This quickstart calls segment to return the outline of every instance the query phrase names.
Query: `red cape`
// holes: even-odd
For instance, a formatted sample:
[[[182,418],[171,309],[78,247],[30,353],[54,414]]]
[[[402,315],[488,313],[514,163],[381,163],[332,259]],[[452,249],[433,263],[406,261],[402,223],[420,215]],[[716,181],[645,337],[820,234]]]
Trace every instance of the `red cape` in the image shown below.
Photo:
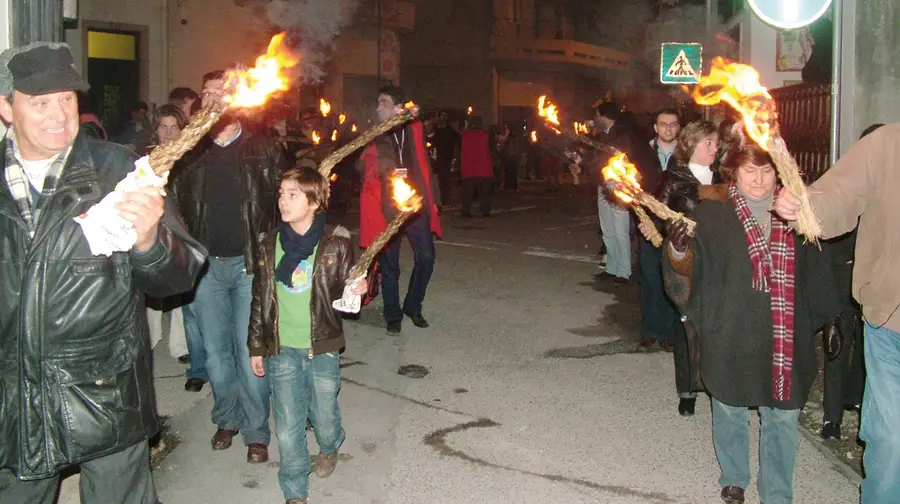
[[[378,153],[375,144],[370,144],[363,152],[361,156],[363,171],[363,181],[360,198],[360,226],[359,245],[364,248],[368,247],[377,235],[385,229],[387,225],[383,212],[382,201],[381,180],[378,173]],[[421,168],[425,185],[427,189],[424,203],[429,209],[429,218],[431,230],[438,238],[442,238],[442,229],[432,190],[432,173],[428,159],[424,137],[424,129],[421,121],[416,121],[410,125],[414,142],[414,147],[417,163]]]

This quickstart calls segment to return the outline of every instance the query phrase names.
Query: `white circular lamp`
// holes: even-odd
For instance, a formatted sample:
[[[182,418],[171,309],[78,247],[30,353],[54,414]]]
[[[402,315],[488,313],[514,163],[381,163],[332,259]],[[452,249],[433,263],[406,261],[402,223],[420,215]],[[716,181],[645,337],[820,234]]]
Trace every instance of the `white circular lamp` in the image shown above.
[[[751,10],[766,23],[775,27],[785,29],[794,29],[809,25],[823,15],[831,5],[832,0],[747,0]]]

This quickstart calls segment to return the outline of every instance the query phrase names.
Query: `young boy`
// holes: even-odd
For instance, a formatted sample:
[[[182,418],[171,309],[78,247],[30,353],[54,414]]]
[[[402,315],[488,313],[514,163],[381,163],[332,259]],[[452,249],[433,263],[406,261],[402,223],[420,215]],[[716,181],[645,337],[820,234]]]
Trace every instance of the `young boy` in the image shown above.
[[[288,504],[307,503],[310,462],[306,439],[307,418],[312,425],[320,450],[316,458],[316,475],[324,478],[333,473],[337,460],[337,450],[345,438],[337,398],[340,385],[339,352],[345,345],[340,314],[332,308],[332,301],[340,298],[354,258],[349,232],[344,228],[324,225],[329,189],[327,180],[315,170],[306,167],[287,170],[282,176],[278,203],[282,219],[277,228],[260,236],[260,269],[253,282],[253,294],[248,342],[252,369],[257,376],[268,375],[272,391],[274,415],[280,450],[279,482]],[[356,290],[361,294],[366,288],[364,280]]]

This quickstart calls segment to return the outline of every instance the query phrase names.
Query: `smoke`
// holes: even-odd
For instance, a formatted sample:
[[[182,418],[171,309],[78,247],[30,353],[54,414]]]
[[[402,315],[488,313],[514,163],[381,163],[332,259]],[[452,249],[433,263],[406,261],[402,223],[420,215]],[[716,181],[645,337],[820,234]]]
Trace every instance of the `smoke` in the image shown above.
[[[292,47],[302,58],[299,67],[299,78],[306,84],[318,83],[326,75],[325,66],[331,56],[334,41],[344,27],[352,22],[360,0],[274,0],[270,1],[260,0],[264,2],[266,18],[270,24],[287,33]]]

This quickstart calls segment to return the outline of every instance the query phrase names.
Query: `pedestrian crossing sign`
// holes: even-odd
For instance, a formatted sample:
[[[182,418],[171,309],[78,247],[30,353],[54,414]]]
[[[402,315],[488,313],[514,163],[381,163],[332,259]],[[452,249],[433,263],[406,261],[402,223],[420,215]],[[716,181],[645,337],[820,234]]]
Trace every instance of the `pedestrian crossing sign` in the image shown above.
[[[660,82],[667,84],[694,84],[699,82],[702,69],[702,45],[697,43],[663,43],[661,53]]]

